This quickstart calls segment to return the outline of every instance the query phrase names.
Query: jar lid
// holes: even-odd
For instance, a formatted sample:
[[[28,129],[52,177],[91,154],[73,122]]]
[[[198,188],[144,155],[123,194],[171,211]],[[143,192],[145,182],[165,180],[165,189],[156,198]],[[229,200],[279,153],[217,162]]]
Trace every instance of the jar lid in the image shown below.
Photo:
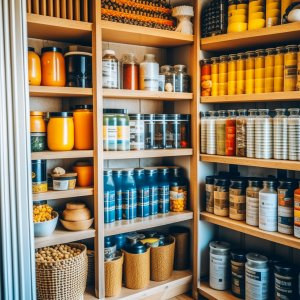
[[[106,54],[115,55],[115,51],[111,50],[104,50],[104,57]]]
[[[246,256],[247,260],[258,264],[264,264],[268,262],[267,256],[266,258],[265,256],[254,253],[248,253]]]
[[[137,63],[138,59],[137,61],[137,55],[133,53],[126,53],[122,55],[122,61],[123,63],[129,61],[127,60]]]
[[[113,171],[110,169],[104,169],[103,171],[103,175],[109,176],[112,175]]]
[[[57,52],[62,53],[62,49],[57,47],[45,47],[41,49],[41,52],[42,54],[46,52]]]
[[[214,184],[215,181],[213,180],[218,176],[206,176],[206,184]]]
[[[279,255],[271,255],[269,256],[268,257],[268,263],[269,267],[272,267],[273,268],[275,264],[281,263],[282,262],[286,260],[281,256]]]
[[[74,166],[79,167],[83,167],[92,166],[91,162],[87,161],[79,161],[75,162]]]
[[[144,120],[154,120],[155,118],[155,114],[144,114],[143,117],[144,115]]]
[[[30,116],[42,116],[45,114],[41,111],[30,111]]]
[[[73,117],[73,113],[65,112],[50,112],[49,115],[51,117]]]
[[[180,174],[182,172],[182,168],[178,166],[170,166],[168,167],[171,174],[174,175]]]
[[[128,114],[128,109],[103,109],[103,113],[107,113],[122,114]]]
[[[220,178],[216,178],[214,179],[215,185],[218,184],[221,186],[229,186],[230,182],[230,178],[218,177]]]
[[[287,262],[282,262],[275,264],[274,269],[275,267],[275,272],[282,276],[287,277],[292,277],[297,276],[297,267],[293,264],[286,261]]]
[[[127,175],[133,175],[134,173],[134,169],[132,168],[125,168],[127,169],[123,169],[122,172],[122,176]]]
[[[74,105],[76,106],[72,106],[71,110],[84,109],[93,109],[93,105]]]
[[[123,169],[117,168],[116,168],[112,169],[113,176],[114,175],[122,175],[122,173]]]
[[[262,178],[248,178],[248,183],[252,182],[251,183],[254,188],[255,187],[262,187]]]
[[[189,114],[181,114],[180,116],[180,120],[189,120],[187,121],[191,120],[191,115]]]
[[[168,114],[167,117],[168,120],[180,120],[180,116],[182,115],[179,114]]]
[[[76,51],[78,52],[67,52],[64,56],[64,57],[76,55],[87,56],[91,56],[92,58],[92,53],[86,52],[82,52]]]
[[[67,173],[62,175],[58,174],[50,174],[52,175],[52,179],[55,180],[67,180],[76,179],[77,175],[77,173]]]
[[[34,51],[36,50],[32,47],[28,47],[28,51],[36,52]]]
[[[293,178],[280,178],[276,180],[279,181],[277,182],[289,184],[292,185],[296,184],[297,180]]]
[[[145,173],[145,169],[143,168],[135,168],[134,171],[135,174],[144,174]]]
[[[247,183],[247,178],[241,177],[237,177],[235,178],[230,178],[231,183],[236,183],[240,185],[246,185]]]
[[[158,171],[158,169],[156,168],[151,168],[153,167],[149,168],[145,168],[145,174],[150,175],[156,174]]]
[[[169,115],[165,114],[155,114],[155,120],[167,120],[167,116]]]
[[[143,120],[144,119],[144,115],[142,114],[128,114],[129,118],[133,120]]]
[[[226,253],[227,252],[230,250],[230,244],[226,242],[218,241],[213,241],[209,243],[209,247],[212,249],[218,250],[218,251]]]
[[[246,256],[248,252],[246,250],[242,249],[234,249],[230,250],[230,252],[232,257],[232,261],[233,260],[237,262],[246,262]]]
[[[168,167],[160,166],[161,167],[157,167],[158,171],[158,173],[162,174],[166,174],[169,173],[169,168]]]

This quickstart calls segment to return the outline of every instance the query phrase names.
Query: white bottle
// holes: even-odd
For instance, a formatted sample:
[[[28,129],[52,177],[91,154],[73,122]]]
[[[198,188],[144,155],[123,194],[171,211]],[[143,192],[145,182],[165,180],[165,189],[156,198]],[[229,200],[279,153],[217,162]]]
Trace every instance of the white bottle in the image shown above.
[[[159,73],[159,65],[155,60],[155,55],[153,54],[147,54],[144,56],[144,60],[140,65],[140,90],[158,91]]]
[[[115,51],[111,50],[104,50],[104,55],[102,59],[102,86],[103,88],[116,89],[120,89],[120,63],[118,59],[117,59],[115,55]]]

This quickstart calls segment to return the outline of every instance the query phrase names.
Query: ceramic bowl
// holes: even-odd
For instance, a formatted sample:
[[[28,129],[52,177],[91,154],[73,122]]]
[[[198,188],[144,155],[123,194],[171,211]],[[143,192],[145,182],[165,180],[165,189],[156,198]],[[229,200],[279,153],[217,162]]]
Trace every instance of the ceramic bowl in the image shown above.
[[[61,219],[60,220],[62,224],[67,230],[74,231],[80,231],[88,229],[92,225],[94,218],[91,218],[91,219],[83,221],[65,221]]]
[[[52,211],[52,216],[56,217],[55,218],[51,220],[43,222],[35,223],[34,224],[34,235],[35,237],[39,237],[51,235],[54,231],[56,227],[58,220],[59,213]]]

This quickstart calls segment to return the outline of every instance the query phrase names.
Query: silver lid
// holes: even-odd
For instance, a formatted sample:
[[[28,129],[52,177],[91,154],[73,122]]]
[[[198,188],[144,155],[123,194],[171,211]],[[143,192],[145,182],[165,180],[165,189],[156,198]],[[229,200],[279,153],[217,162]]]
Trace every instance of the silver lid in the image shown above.
[[[218,241],[213,241],[209,243],[210,251],[213,252],[217,251],[218,252],[221,254],[229,254],[230,246],[230,244],[226,242]]]

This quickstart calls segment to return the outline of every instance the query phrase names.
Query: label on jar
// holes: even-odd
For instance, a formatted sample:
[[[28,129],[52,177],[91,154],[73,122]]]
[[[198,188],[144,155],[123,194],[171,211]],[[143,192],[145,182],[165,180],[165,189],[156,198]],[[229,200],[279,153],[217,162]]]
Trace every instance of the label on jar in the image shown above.
[[[215,186],[214,189],[214,214],[222,216],[228,216],[229,212],[229,196],[228,187],[220,186]]]
[[[158,188],[158,212],[161,213],[168,213],[169,211],[169,185],[159,185]]]
[[[68,190],[69,185],[69,181],[67,180],[61,180],[63,181],[57,180],[53,180],[53,190]]]
[[[214,213],[214,185],[212,184],[206,184],[206,211],[212,213]]]
[[[216,124],[217,138],[217,155],[226,155],[226,123],[224,124]]]
[[[248,225],[255,226],[259,226],[259,198],[246,197],[246,222]],[[258,197],[259,192],[255,192],[255,196],[257,193],[257,197]],[[247,194],[248,196],[248,191]],[[252,196],[252,193],[251,194]]]
[[[104,147],[104,151],[115,150],[116,152],[117,148],[117,126],[103,126],[103,135]]]
[[[121,220],[122,218],[122,190],[117,190],[119,191],[115,191],[115,216],[116,220]]]
[[[300,212],[300,194],[294,194],[294,208],[295,210],[299,210]]]
[[[178,189],[182,190],[184,199],[184,209],[188,208],[187,207],[187,200],[188,192],[187,185],[183,185],[178,187],[180,188]]]
[[[122,213],[123,219],[132,219],[136,218],[137,214],[137,206],[136,189],[131,189],[129,190],[122,190]]]
[[[153,186],[149,188],[149,214],[152,215],[156,215],[158,212],[158,188],[157,186]]]
[[[286,79],[297,78],[297,65],[285,65],[284,68],[284,78]]]
[[[130,150],[144,150],[144,122],[136,121],[130,121]]]
[[[232,292],[239,296],[245,296],[245,263],[231,261],[231,265],[232,283]]]
[[[137,194],[137,217],[148,217],[149,215],[149,189],[150,188],[146,187],[142,189],[138,189]]]
[[[103,88],[118,88],[118,64],[119,63],[108,60],[103,60],[102,63],[102,84]]]
[[[242,191],[241,189],[229,189],[229,197],[230,207],[229,214],[230,218],[237,220],[245,220],[246,216],[246,195],[239,195],[243,192]]]
[[[259,228],[263,230],[270,231],[277,231],[278,223],[278,212],[277,207],[278,203],[277,194],[261,193],[260,191],[259,196]]]
[[[145,75],[141,78],[142,82],[142,86],[144,87],[144,90],[154,91],[158,91],[158,79],[155,77]]]
[[[275,273],[275,294],[276,300],[292,300],[297,299],[297,282],[296,278],[292,277],[284,277],[279,275]]]
[[[293,207],[294,202],[293,191],[289,191],[288,189],[278,189],[278,205],[288,207]]]
[[[287,207],[278,205],[278,231],[285,234],[293,234],[294,230],[294,211],[293,207]]]
[[[117,126],[117,138],[118,144],[123,142],[124,141],[130,141],[130,127],[128,126]]]
[[[246,264],[246,290],[247,300],[256,300],[258,299],[263,300],[267,300],[268,298],[268,286],[269,274],[268,270],[260,271],[253,270],[249,269]]]
[[[104,223],[111,223],[115,221],[115,192],[113,191],[107,191],[105,192],[104,193]]]

